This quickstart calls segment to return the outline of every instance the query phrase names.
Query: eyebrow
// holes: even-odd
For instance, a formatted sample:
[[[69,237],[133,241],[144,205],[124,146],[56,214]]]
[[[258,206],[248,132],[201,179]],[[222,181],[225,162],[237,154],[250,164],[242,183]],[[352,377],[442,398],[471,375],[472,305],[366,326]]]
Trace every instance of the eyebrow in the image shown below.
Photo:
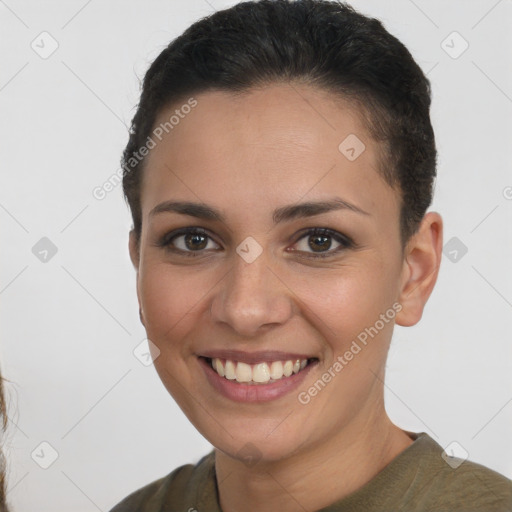
[[[364,215],[370,215],[369,213],[354,205],[337,197],[327,201],[307,202],[283,206],[274,210],[272,217],[274,224],[290,221],[299,218],[306,218],[332,211],[343,210],[347,210]],[[194,217],[201,219],[225,222],[225,217],[219,210],[206,204],[186,201],[166,201],[159,204],[152,209],[149,214],[149,218],[162,213],[169,212],[173,212]]]

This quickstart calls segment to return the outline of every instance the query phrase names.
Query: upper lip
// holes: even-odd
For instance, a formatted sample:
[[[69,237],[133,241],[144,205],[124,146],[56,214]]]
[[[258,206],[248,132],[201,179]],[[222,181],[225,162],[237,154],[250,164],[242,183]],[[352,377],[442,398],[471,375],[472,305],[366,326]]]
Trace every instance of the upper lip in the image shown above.
[[[217,358],[222,359],[227,359],[232,361],[243,362],[247,364],[254,364],[262,362],[269,362],[278,361],[312,359],[311,355],[296,353],[277,351],[264,351],[246,352],[237,350],[215,349],[210,349],[197,354],[200,355],[198,356],[213,359]]]

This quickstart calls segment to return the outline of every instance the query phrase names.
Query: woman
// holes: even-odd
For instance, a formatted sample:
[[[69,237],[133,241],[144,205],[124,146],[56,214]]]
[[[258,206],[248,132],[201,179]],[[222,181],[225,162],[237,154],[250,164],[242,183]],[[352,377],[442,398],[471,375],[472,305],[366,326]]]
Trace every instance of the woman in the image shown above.
[[[199,21],[166,48],[148,70],[123,161],[125,194],[133,216],[129,253],[136,270],[140,318],[147,331],[155,366],[164,385],[197,429],[216,448],[195,465],[187,465],[133,493],[115,507],[112,512],[311,510],[341,511],[512,510],[512,481],[476,463],[443,456],[443,449],[426,433],[408,432],[393,424],[385,412],[383,387],[386,359],[394,325],[411,326],[418,322],[435,283],[441,259],[442,218],[430,211],[437,152],[429,115],[430,84],[405,47],[380,24],[339,3],[312,0],[244,2]]]
[[[0,512],[9,512],[6,500],[6,462],[5,457],[2,451],[0,451]],[[0,406],[1,428],[2,431],[5,432],[7,425],[7,411],[4,392],[4,379],[0,374]]]

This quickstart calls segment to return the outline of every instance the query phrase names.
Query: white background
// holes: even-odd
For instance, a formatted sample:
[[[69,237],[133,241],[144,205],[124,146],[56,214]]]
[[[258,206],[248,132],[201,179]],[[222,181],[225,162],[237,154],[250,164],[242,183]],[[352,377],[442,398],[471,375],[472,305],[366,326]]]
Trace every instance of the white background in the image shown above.
[[[117,171],[139,91],[138,80],[164,46],[197,19],[236,2],[217,0],[158,1],[6,0],[0,2],[0,120],[0,217],[2,236],[0,255],[1,366],[8,383],[10,422],[4,444],[8,457],[8,498],[15,512],[67,512],[106,511],[130,492],[183,464],[196,461],[211,448],[188,422],[160,382],[153,368],[142,365],[131,352],[146,337],[138,316],[134,271],[129,260],[127,245],[131,220],[119,186],[100,202],[91,193]],[[512,188],[510,141],[512,137],[512,67],[510,63],[512,4],[509,0],[414,0],[374,1],[355,0],[351,5],[382,20],[388,30],[404,42],[433,83],[432,117],[440,155],[434,208],[445,216],[445,241],[456,236],[469,250],[456,264],[444,256],[438,284],[418,327],[396,329],[387,371],[386,401],[391,420],[407,430],[427,432],[444,447],[456,439],[471,458],[512,478],[512,347],[510,329],[512,318]],[[60,46],[45,60],[30,47],[42,31],[48,31]],[[455,60],[440,45],[455,30],[469,43],[469,48]],[[59,251],[44,264],[31,251],[41,237],[48,237]],[[59,455],[49,469],[42,469],[30,456],[34,449],[40,463],[52,453],[45,440]],[[447,42],[457,50],[463,42],[452,37]]]

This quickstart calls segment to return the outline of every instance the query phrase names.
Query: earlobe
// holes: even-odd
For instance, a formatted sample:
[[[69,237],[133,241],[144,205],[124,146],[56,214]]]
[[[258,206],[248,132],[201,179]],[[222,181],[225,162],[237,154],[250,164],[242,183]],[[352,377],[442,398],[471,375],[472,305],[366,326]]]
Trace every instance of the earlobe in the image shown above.
[[[411,238],[405,250],[402,279],[399,301],[403,309],[396,315],[396,324],[403,326],[413,326],[421,319],[425,305],[436,283],[442,256],[443,225],[441,216],[434,212],[429,212],[424,217],[418,230]]]

